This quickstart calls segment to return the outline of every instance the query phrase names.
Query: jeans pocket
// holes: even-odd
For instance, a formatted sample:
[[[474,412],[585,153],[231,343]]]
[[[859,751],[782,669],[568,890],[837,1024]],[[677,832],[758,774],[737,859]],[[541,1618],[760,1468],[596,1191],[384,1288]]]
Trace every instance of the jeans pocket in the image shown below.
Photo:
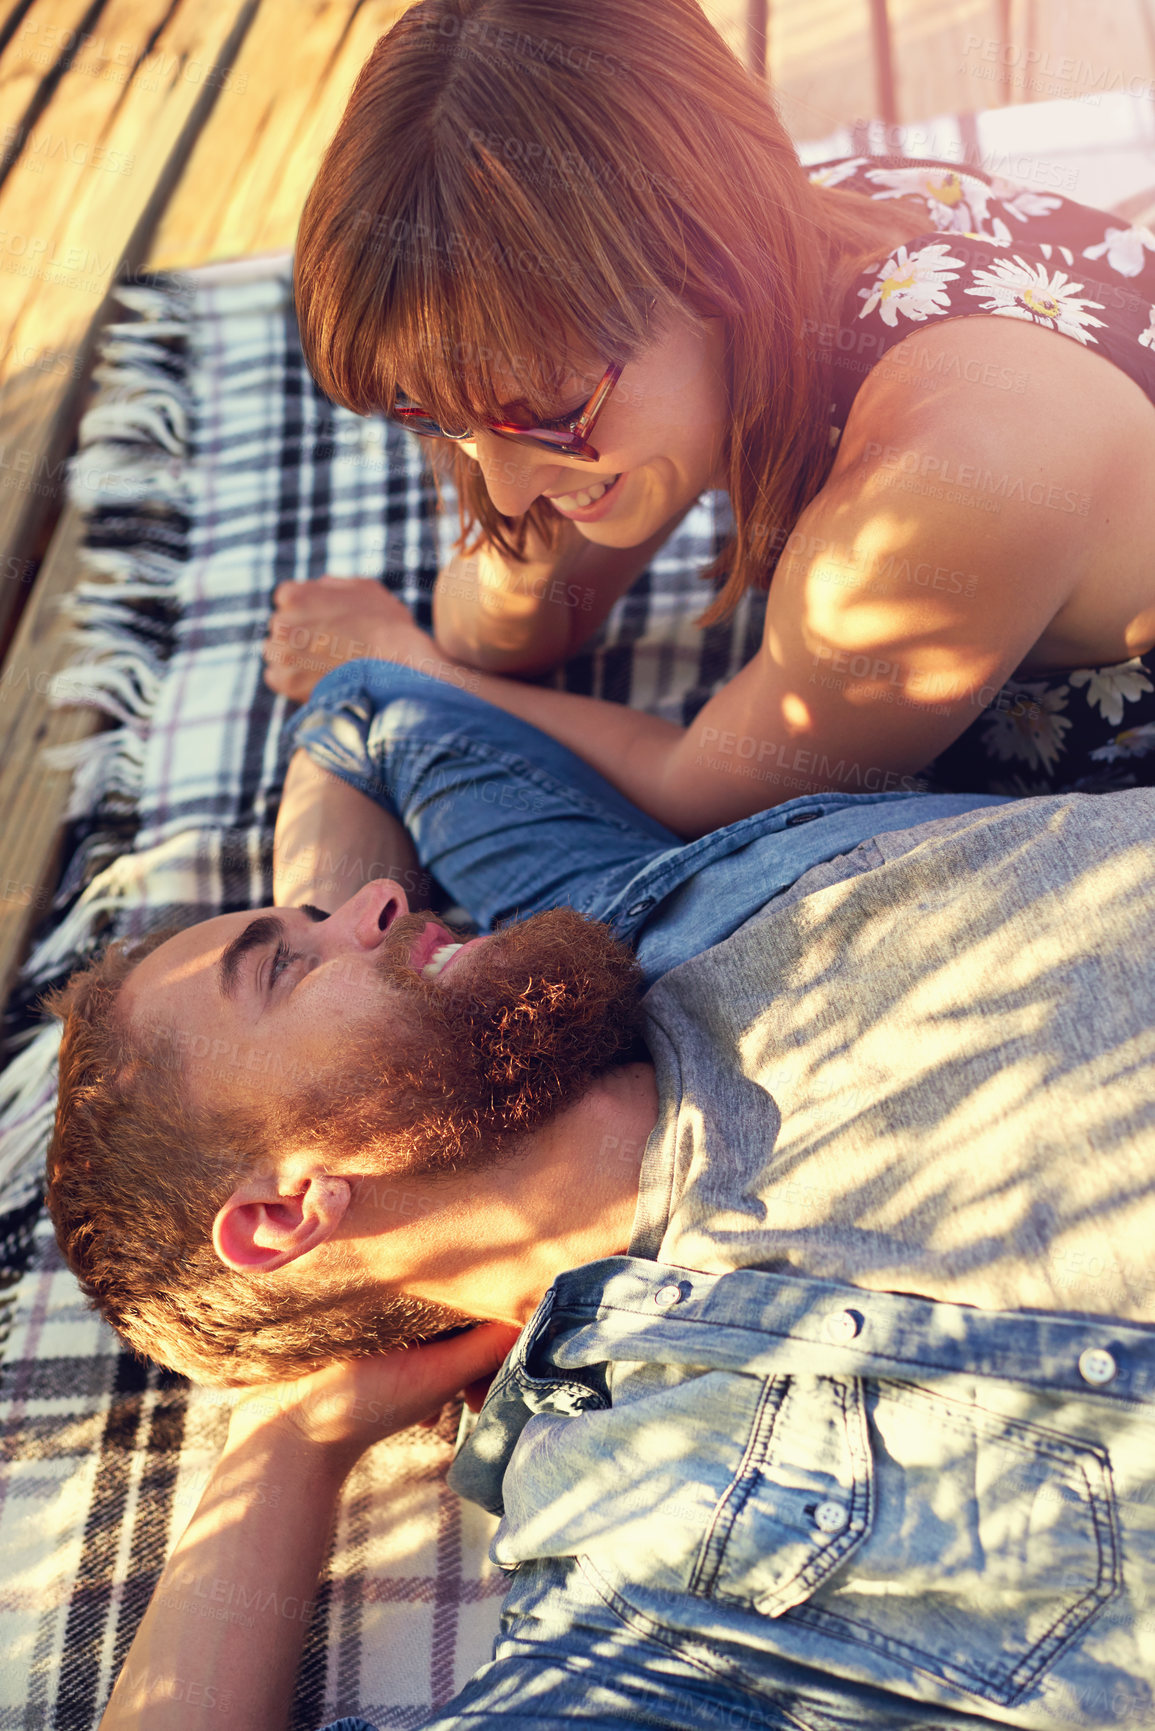
[[[873,1650],[889,1676],[895,1663],[1005,1707],[1013,1704],[1082,1633],[1122,1585],[1117,1509],[1107,1450],[1093,1443],[1001,1414],[979,1404],[913,1385],[884,1382],[866,1385],[873,1473],[871,1533],[842,1568],[788,1614],[814,1630]]]

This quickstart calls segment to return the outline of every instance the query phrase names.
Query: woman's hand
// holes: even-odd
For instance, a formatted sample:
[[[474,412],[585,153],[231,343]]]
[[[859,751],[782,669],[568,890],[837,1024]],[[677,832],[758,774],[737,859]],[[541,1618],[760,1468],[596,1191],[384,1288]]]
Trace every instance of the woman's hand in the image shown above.
[[[332,1363],[297,1380],[261,1385],[245,1392],[232,1411],[229,1441],[241,1441],[260,1429],[306,1445],[342,1476],[368,1447],[394,1433],[436,1416],[446,1402],[464,1388],[468,1402],[476,1411],[493,1376],[521,1331],[505,1323],[487,1323],[445,1340],[352,1360]]]
[[[420,667],[434,674],[443,657],[429,636],[418,629],[404,603],[374,579],[326,575],[313,581],[280,583],[274,592],[274,609],[262,651],[266,683],[275,692],[297,702],[305,702],[320,679],[341,663],[362,658],[383,659]]]

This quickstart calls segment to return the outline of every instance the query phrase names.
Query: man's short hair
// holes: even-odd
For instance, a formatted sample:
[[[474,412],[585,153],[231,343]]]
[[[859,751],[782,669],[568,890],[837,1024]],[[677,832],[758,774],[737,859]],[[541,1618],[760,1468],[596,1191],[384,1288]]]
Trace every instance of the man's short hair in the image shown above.
[[[352,1270],[343,1286],[327,1269],[325,1281],[230,1269],[219,1260],[211,1243],[214,1216],[241,1180],[271,1163],[282,1144],[285,1124],[274,1112],[198,1108],[187,1087],[184,1059],[172,1029],[158,1025],[140,1032],[130,1027],[120,1005],[120,991],[136,964],[174,933],[167,928],[137,944],[115,943],[47,999],[45,1007],[63,1022],[58,1106],[48,1156],[48,1205],[62,1253],[91,1303],[134,1349],[201,1382],[237,1385],[303,1375],[323,1359],[388,1350],[469,1320],[456,1311],[386,1290]]]

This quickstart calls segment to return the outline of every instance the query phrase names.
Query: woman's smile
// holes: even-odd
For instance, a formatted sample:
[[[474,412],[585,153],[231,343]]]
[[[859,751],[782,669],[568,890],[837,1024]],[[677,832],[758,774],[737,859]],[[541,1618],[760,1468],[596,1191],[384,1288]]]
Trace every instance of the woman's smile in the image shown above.
[[[620,495],[620,483],[624,477],[624,471],[615,476],[588,482],[584,481],[569,491],[545,496],[560,514],[577,522],[597,521],[613,508],[613,504]]]

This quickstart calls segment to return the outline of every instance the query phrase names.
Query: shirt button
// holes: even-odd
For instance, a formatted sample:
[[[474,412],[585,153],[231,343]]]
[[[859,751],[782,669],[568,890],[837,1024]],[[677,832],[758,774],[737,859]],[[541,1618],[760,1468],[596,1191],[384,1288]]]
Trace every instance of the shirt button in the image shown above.
[[[814,1522],[822,1533],[831,1534],[841,1531],[847,1524],[848,1517],[846,1509],[834,1501],[822,1501],[814,1510]]]
[[[858,1315],[849,1308],[827,1315],[823,1329],[829,1341],[836,1343],[847,1343],[855,1339],[861,1331],[862,1322]]]
[[[1088,1348],[1083,1351],[1078,1361],[1078,1368],[1081,1375],[1086,1382],[1094,1386],[1101,1386],[1111,1381],[1117,1373],[1117,1365],[1113,1356],[1108,1350],[1101,1348]]]
[[[639,915],[645,912],[654,906],[654,898],[645,898],[633,904],[627,910],[627,917],[631,917]]]
[[[657,1307],[664,1309],[670,1308],[678,1304],[681,1300],[683,1295],[681,1287],[675,1284],[667,1284],[658,1289],[654,1294],[654,1302]]]

